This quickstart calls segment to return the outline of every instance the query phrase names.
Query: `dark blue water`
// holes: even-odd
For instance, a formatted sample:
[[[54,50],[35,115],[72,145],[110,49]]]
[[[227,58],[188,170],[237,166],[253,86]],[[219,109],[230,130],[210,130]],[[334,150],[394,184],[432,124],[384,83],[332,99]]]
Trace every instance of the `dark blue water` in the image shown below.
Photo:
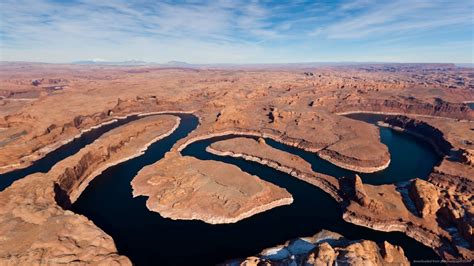
[[[79,137],[68,143],[49,153],[44,157],[36,161],[29,167],[17,170],[0,175],[0,191],[2,191],[9,186],[15,181],[30,174],[39,172],[46,173],[58,162],[76,153],[85,146],[91,143],[96,139],[108,131],[142,117],[134,115],[119,120],[110,124],[104,125],[100,127],[84,133]]]
[[[470,107],[470,108],[474,110],[474,102],[470,102],[466,104]]]
[[[379,127],[381,140],[388,148],[391,156],[391,161],[387,169],[374,173],[357,173],[362,177],[364,183],[373,184],[390,184],[415,178],[427,179],[433,168],[440,163],[441,159],[433,150],[432,146],[426,142],[422,141],[411,135],[395,131],[391,129],[383,127]],[[310,162],[314,171],[330,175],[335,177],[352,176],[357,172],[344,169],[332,164],[329,162],[320,158],[314,154],[300,149],[279,143],[270,139],[266,139],[266,143],[275,148],[289,152],[299,156]],[[352,114],[346,116],[352,119],[364,121],[368,123],[375,124],[379,121],[383,121],[386,115],[364,114]]]
[[[176,141],[184,137],[196,127],[198,122],[197,118],[191,115],[179,115],[182,119],[179,128],[171,135],[155,143],[141,156],[110,168],[94,179],[73,206],[72,210],[88,217],[114,239],[120,254],[127,255],[136,265],[212,265],[233,258],[250,256],[259,252],[265,248],[280,244],[291,238],[312,235],[322,229],[328,229],[342,234],[350,239],[369,239],[381,242],[385,240],[403,247],[407,256],[411,259],[438,259],[437,255],[430,249],[401,233],[389,233],[379,232],[347,223],[342,220],[342,213],[337,203],[320,189],[281,172],[255,163],[229,157],[215,156],[206,152],[205,148],[212,142],[229,137],[216,138],[193,143],[183,150],[183,154],[207,160],[217,160],[232,164],[251,174],[257,175],[263,179],[288,190],[294,196],[294,203],[288,206],[282,206],[254,216],[234,224],[218,225],[211,225],[198,221],[175,221],[162,217],[157,213],[148,211],[145,205],[146,197],[132,198],[131,180],[141,168],[158,160],[169,150]]]

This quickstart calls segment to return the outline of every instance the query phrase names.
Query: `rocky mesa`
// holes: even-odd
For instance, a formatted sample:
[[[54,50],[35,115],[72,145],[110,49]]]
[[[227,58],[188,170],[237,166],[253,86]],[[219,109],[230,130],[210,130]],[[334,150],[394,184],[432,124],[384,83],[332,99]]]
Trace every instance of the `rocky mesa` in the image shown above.
[[[143,168],[132,181],[133,191],[134,196],[144,195],[148,197],[147,206],[150,210],[158,212],[164,217],[189,220],[198,219],[212,224],[233,223],[264,211],[280,206],[293,203],[293,198],[286,190],[244,172],[235,166],[216,161],[204,160],[169,152],[165,157],[156,163]]]

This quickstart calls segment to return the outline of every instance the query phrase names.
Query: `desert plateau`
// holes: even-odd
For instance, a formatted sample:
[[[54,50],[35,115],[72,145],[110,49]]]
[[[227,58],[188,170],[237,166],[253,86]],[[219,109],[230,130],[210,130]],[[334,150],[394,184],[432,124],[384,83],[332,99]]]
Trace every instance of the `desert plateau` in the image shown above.
[[[392,65],[397,70],[388,72],[381,66],[317,67],[307,70],[290,67],[286,69],[241,69],[177,68],[122,66],[118,67],[3,63],[1,67],[1,87],[10,89],[2,99],[1,142],[1,221],[0,256],[2,263],[92,263],[147,264],[157,260],[164,263],[179,264],[188,262],[243,264],[305,262],[310,264],[339,262],[383,264],[393,262],[405,264],[417,259],[473,260],[473,200],[474,112],[463,100],[474,97],[472,70],[448,65]],[[428,77],[423,83],[412,77],[418,71],[437,79],[446,75],[462,76],[468,85],[453,89],[449,83],[434,86]],[[318,240],[298,239],[308,249],[302,253],[292,246],[266,249],[291,239],[316,233],[332,235]],[[43,93],[53,80],[61,80],[65,88],[49,93]],[[24,102],[11,95],[38,95]],[[197,252],[183,257],[178,254],[194,247]],[[78,151],[61,159],[64,148]],[[170,247],[150,244],[160,239]],[[42,81],[39,85],[32,84],[31,79]]]
[[[303,1],[100,1],[3,0],[0,7],[0,265],[224,265],[228,266],[413,265],[474,265],[474,118],[473,3],[469,1],[375,1],[371,0]]]

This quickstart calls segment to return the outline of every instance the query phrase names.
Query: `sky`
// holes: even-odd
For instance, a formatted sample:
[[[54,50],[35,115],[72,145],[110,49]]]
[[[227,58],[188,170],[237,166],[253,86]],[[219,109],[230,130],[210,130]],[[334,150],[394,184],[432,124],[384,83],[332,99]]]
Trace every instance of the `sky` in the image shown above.
[[[188,0],[175,1],[75,0],[71,1],[51,0],[0,0],[0,61],[25,61],[63,63],[82,60],[98,60],[115,61],[138,60],[153,62],[183,61],[190,63],[234,63],[238,64],[257,63],[324,62],[434,62],[473,63],[474,45],[474,0],[400,0],[378,1],[373,0],[281,1],[261,1],[219,0],[200,1]]]

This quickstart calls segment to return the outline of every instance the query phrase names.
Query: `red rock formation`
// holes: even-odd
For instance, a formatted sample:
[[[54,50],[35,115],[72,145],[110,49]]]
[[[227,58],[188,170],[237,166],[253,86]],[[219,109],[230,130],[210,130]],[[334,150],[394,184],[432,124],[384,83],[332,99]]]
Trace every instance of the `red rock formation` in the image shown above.
[[[339,106],[336,106],[335,112],[365,111],[387,113],[412,114],[447,117],[452,118],[474,120],[474,112],[466,104],[458,103],[449,103],[439,98],[435,98],[430,101],[424,101],[411,97],[393,96],[387,99],[368,99],[360,98],[352,100],[348,100],[341,102]]]
[[[182,156],[173,152],[169,152],[159,161],[142,169],[132,181],[133,195],[137,196],[141,195],[148,196],[147,205],[148,209],[158,212],[161,216],[173,219],[191,220],[196,219],[212,224],[233,223],[238,221],[279,206],[291,204],[293,200],[292,196],[284,189],[242,171],[236,166],[210,160],[200,160],[194,157]]]
[[[435,215],[437,211],[438,211],[440,207],[438,203],[440,193],[436,186],[429,182],[420,179],[416,179],[411,183],[410,192],[410,196],[414,201],[419,212],[422,217],[426,217],[430,215]]]
[[[253,256],[241,261],[237,260],[228,262],[228,264],[239,263],[242,265],[279,265],[283,266],[296,265],[381,265],[410,265],[409,261],[405,256],[402,248],[386,242],[379,244],[372,241],[364,240],[349,241],[339,234],[324,230],[311,237],[307,237],[295,239],[286,242],[285,244],[263,250],[260,254]]]
[[[130,259],[118,254],[113,239],[95,225],[85,217],[66,210],[71,202],[77,198],[90,181],[102,171],[110,166],[141,154],[149,144],[173,131],[177,125],[177,118],[172,116],[156,116],[141,119],[111,131],[105,134],[91,144],[82,149],[76,154],[58,163],[47,173],[36,173],[23,178],[15,182],[4,191],[0,192],[0,264],[13,265],[23,264],[28,265],[80,264],[131,265]]]
[[[420,179],[416,179],[411,183],[410,192],[410,196],[413,200],[417,208],[420,213],[421,217],[425,217],[431,215],[436,215],[436,213],[439,209],[439,203],[438,205],[439,196],[439,192],[435,185],[434,185],[429,182]]]

